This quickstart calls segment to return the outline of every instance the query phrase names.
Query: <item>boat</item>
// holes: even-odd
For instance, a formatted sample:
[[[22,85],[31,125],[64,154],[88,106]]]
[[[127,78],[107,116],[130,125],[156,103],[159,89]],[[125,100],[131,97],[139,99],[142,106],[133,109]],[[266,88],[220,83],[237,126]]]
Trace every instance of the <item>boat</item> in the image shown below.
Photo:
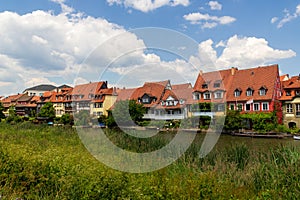
[[[292,137],[296,140],[300,140],[300,135],[295,135]]]

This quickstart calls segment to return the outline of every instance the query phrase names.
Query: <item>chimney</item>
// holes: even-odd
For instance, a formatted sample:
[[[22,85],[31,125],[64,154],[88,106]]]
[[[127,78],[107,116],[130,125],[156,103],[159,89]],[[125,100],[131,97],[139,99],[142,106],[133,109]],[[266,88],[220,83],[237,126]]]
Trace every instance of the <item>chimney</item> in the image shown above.
[[[116,87],[113,87],[113,95],[116,96],[117,95],[117,91]]]
[[[200,75],[201,77],[203,75],[203,71],[201,69],[199,73]]]
[[[232,76],[235,75],[235,71],[239,70],[238,69],[234,67],[232,67],[231,70],[231,74]]]

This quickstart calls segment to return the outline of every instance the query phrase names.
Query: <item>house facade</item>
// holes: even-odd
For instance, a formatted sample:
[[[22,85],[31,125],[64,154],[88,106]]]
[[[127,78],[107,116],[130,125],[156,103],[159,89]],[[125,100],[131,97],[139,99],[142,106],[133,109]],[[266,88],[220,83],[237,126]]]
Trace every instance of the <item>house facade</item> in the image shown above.
[[[146,109],[146,114],[144,114],[144,119],[163,120],[167,120],[182,119],[187,118],[188,113],[187,104],[190,100],[192,96],[192,88],[191,84],[185,84],[171,85],[170,80],[158,82],[146,82],[143,86],[138,88],[124,89],[118,90],[118,96],[117,101],[126,100],[134,100],[143,105]]]
[[[230,110],[238,110],[242,113],[259,113],[263,112],[268,113],[275,111],[277,115],[279,124],[282,120],[282,116],[281,105],[279,100],[281,96],[281,86],[278,65],[272,65],[270,66],[266,66],[240,70],[236,68],[205,73],[200,72],[194,87],[193,98],[197,103],[211,103],[214,105],[212,109],[191,109],[191,116],[198,116],[205,115],[212,116],[211,110],[215,112],[225,112],[225,106]]]
[[[101,81],[103,82],[92,82],[85,84],[77,85],[73,88],[71,97],[72,103],[73,108],[75,113],[77,113],[83,110],[85,110],[89,111],[90,115],[96,116],[98,117],[102,115],[103,115],[107,116],[108,114],[107,110],[113,105],[117,98],[116,95],[117,95],[114,88],[108,88],[107,86],[107,82]]]
[[[298,76],[294,76],[290,78],[286,79],[283,79],[282,84],[282,98],[281,96],[280,100],[282,103],[283,118],[283,122],[287,127],[292,128],[296,128],[294,127],[300,128],[300,75]]]

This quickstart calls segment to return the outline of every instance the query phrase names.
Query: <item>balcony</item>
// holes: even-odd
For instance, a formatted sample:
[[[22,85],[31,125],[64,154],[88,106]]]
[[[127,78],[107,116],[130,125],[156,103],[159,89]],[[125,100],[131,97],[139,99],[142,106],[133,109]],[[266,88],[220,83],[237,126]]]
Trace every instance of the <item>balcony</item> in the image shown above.
[[[215,114],[215,112],[192,112],[192,116],[208,116],[213,117]]]
[[[163,114],[159,115],[155,114],[144,114],[144,117],[142,118],[148,119],[163,120],[178,120],[183,119],[185,118],[184,114]]]

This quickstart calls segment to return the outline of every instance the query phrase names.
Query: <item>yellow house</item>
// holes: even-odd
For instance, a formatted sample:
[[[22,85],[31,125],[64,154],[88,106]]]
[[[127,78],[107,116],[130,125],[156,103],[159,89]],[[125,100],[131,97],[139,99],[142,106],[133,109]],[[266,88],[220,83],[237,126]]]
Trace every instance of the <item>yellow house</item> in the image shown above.
[[[91,101],[90,106],[90,114],[94,116],[102,116],[100,115],[108,116],[108,114],[107,110],[108,110],[112,107],[115,102],[117,98],[116,91],[115,93],[115,88],[109,88],[105,89],[101,89],[97,94],[96,92],[94,100]]]

